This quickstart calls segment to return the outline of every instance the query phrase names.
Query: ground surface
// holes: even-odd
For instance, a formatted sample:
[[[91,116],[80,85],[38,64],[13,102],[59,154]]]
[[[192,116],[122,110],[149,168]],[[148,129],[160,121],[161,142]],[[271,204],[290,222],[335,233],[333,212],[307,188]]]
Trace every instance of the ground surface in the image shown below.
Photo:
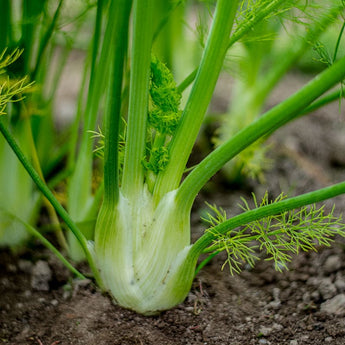
[[[198,275],[189,296],[183,304],[158,316],[148,317],[141,316],[113,305],[108,297],[100,294],[90,282],[75,282],[56,259],[40,246],[34,243],[27,252],[15,256],[6,251],[0,252],[0,343],[17,345],[34,344],[53,345],[57,344],[70,345],[118,344],[211,345],[249,345],[253,344],[292,345],[345,344],[345,241],[338,240],[332,248],[321,249],[319,253],[304,253],[295,258],[289,266],[289,271],[282,273],[275,272],[270,262],[261,261],[254,269],[244,270],[239,276],[230,276],[228,270],[221,271],[222,257],[215,260]],[[292,194],[309,191],[344,179],[345,165],[345,114],[339,113],[337,105],[333,105],[307,118],[299,119],[274,135],[271,139],[274,149],[271,154],[274,161],[272,168],[266,175],[267,185],[249,184],[245,191],[224,189],[218,183],[213,184],[218,188],[212,193],[208,192],[197,201],[192,219],[195,236],[203,228],[198,219],[204,206],[203,199],[221,206],[231,213],[238,212],[237,204],[241,195],[248,196],[252,189],[260,196],[267,188],[271,195],[277,195],[283,190]],[[284,87],[274,95],[274,102],[290,93],[305,79],[294,76],[285,80]],[[344,197],[335,199],[339,213],[345,208]]]

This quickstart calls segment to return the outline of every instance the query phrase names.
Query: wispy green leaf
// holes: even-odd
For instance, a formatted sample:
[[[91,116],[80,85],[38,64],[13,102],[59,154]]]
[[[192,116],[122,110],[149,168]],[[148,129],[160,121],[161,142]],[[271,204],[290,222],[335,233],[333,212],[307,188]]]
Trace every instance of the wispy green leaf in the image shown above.
[[[343,217],[334,215],[334,208],[328,213],[325,212],[324,206],[320,207],[313,205],[300,208],[296,210],[288,211],[278,215],[267,217],[249,223],[245,226],[241,228],[233,230],[225,234],[217,233],[215,229],[216,225],[220,224],[226,220],[226,214],[224,210],[218,209],[214,206],[210,207],[215,216],[211,215],[208,222],[212,225],[207,231],[212,233],[216,239],[212,245],[205,251],[212,254],[224,251],[227,253],[227,258],[223,266],[228,265],[231,274],[240,272],[244,263],[253,266],[260,256],[260,252],[264,252],[267,260],[272,260],[276,270],[280,271],[287,268],[287,264],[291,261],[293,254],[297,254],[301,251],[316,251],[320,245],[330,246],[335,235],[339,235],[345,238],[345,225],[342,220]],[[286,198],[284,194],[279,195],[275,200],[269,201],[267,192],[259,203],[253,194],[253,202],[256,208],[280,201]],[[247,201],[243,200],[242,210],[247,211],[251,209]]]

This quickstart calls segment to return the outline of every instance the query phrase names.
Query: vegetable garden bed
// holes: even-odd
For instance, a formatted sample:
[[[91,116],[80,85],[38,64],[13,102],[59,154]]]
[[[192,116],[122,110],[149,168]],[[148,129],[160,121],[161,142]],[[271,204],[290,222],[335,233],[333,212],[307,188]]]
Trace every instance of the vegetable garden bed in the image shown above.
[[[199,2],[149,0],[45,1],[40,2],[4,0],[1,14],[0,66],[0,342],[8,344],[228,344],[234,345],[261,344],[345,344],[345,224],[341,215],[345,207],[344,109],[345,47],[344,0],[223,0]],[[66,110],[67,100],[58,98],[61,90],[72,99],[71,121],[57,127],[55,121]],[[66,61],[77,52],[82,58],[77,73]],[[64,84],[63,71],[71,75]],[[304,67],[311,75],[301,73]]]

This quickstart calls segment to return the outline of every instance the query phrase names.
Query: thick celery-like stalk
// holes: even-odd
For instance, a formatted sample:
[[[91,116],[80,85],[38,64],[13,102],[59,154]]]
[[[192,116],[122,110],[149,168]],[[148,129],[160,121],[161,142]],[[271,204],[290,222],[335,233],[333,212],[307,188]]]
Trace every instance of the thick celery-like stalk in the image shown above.
[[[205,48],[192,90],[181,118],[181,122],[172,140],[170,147],[171,158],[166,169],[159,175],[154,192],[157,200],[167,192],[177,188],[179,184],[184,171],[189,156],[196,139],[216,85],[223,63],[228,46],[228,41],[233,25],[239,0],[229,1],[218,0],[214,18],[206,44]]]

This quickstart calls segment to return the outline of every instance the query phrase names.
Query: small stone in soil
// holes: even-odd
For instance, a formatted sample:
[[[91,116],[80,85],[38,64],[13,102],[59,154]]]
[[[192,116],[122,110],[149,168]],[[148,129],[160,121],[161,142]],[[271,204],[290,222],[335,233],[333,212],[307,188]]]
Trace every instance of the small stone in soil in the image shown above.
[[[18,265],[19,269],[25,273],[31,274],[33,266],[32,262],[28,260],[27,260],[22,259],[18,261]]]
[[[345,314],[345,294],[340,294],[321,304],[321,311],[326,312],[324,313],[331,314],[340,315]]]
[[[312,292],[311,295],[310,294],[312,300],[315,301],[319,300],[320,299],[320,295],[319,291],[316,290]]]
[[[27,298],[30,297],[31,297],[32,293],[30,290],[26,290],[25,292],[24,290],[23,296]]]
[[[8,272],[14,273],[17,272],[17,267],[13,264],[7,264],[7,268],[6,266]]]
[[[336,277],[335,283],[334,284],[338,290],[340,292],[344,292],[345,290],[345,280],[343,276],[342,278],[342,276],[338,274]]]
[[[332,255],[328,257],[324,264],[324,271],[328,274],[338,271],[341,268],[342,264],[342,263],[338,255]]]
[[[45,261],[39,260],[34,266],[32,270],[31,283],[31,287],[36,290],[41,291],[49,291],[49,281],[50,281],[52,277],[52,273],[47,262]]]
[[[262,336],[267,336],[271,334],[271,333],[275,331],[279,331],[282,330],[283,326],[279,324],[275,323],[273,323],[272,327],[261,326],[259,330],[260,334],[264,335]]]
[[[337,290],[335,286],[332,282],[330,278],[323,278],[321,279],[320,280],[320,284],[318,289],[322,297],[326,300],[331,298],[335,296],[337,292]]]
[[[57,306],[59,302],[57,302],[59,301],[55,299],[51,301],[51,303],[53,306]]]

